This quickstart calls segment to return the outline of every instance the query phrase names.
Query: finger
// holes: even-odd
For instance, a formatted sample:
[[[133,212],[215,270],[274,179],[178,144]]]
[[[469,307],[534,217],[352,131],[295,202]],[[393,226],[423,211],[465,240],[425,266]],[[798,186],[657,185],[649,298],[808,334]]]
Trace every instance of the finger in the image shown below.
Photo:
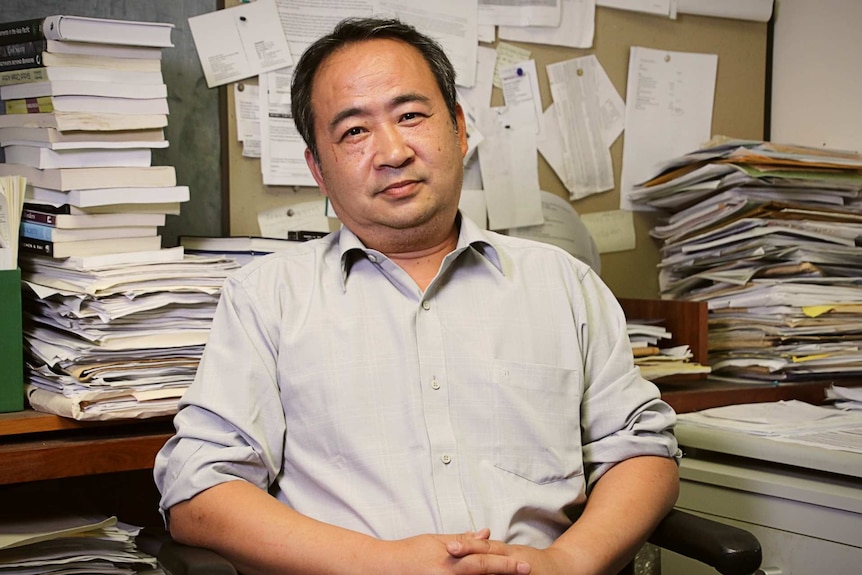
[[[485,553],[476,553],[463,558],[459,560],[455,570],[460,575],[529,575],[532,567],[525,561],[501,555]]]
[[[446,548],[450,555],[454,557],[464,557],[471,554],[488,554],[507,555],[508,546],[501,542],[486,538],[458,536],[455,540],[447,542]]]

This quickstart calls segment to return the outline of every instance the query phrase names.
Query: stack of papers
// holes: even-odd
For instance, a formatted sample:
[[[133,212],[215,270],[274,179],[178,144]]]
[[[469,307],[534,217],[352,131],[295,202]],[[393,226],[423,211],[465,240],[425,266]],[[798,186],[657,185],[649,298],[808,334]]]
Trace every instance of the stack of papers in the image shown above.
[[[862,157],[857,153],[755,141],[724,140],[663,164],[654,177],[638,186],[631,200],[665,211],[667,218],[650,233],[662,242],[659,281],[662,298],[708,301],[710,363],[715,377],[744,382],[775,382],[862,375]]]
[[[703,410],[699,412],[678,414],[678,422],[717,430],[730,431],[766,437],[781,441],[817,446],[823,448],[862,453],[862,413],[844,411],[833,407],[812,405],[798,400],[733,405]]]
[[[643,378],[654,380],[671,375],[692,374],[705,374],[711,371],[710,367],[692,361],[693,355],[688,345],[662,346],[660,342],[672,339],[672,333],[663,326],[640,320],[628,320],[627,325],[627,330],[636,363]]]
[[[19,520],[1,519],[0,524],[0,572],[6,575],[21,575],[37,573],[116,575],[164,575],[155,558],[138,550],[134,541],[141,528],[118,522],[117,517],[94,517],[33,514],[29,516],[18,514]]]
[[[31,406],[35,409],[81,420],[94,420],[149,417],[174,413],[180,396],[192,381],[207,338],[224,279],[239,266],[234,260],[220,256],[205,257],[185,255],[181,247],[152,251],[152,261],[147,261],[146,252],[61,259],[34,256],[21,263],[25,289],[25,348],[27,352],[27,393]]]

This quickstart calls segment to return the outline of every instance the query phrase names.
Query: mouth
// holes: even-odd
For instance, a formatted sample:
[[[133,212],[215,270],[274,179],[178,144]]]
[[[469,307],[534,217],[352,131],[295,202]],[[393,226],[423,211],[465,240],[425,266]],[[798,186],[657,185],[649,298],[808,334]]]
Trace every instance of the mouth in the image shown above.
[[[400,180],[402,181],[394,182],[385,187],[377,193],[387,196],[398,198],[412,195],[415,191],[420,182],[419,180]]]

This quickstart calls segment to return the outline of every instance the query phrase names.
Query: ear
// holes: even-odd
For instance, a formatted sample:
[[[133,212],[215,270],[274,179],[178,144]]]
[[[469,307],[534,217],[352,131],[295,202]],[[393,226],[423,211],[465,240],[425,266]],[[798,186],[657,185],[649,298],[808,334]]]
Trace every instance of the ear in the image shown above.
[[[468,148],[467,133],[466,122],[462,106],[456,103],[456,117],[457,135],[461,149],[462,158],[466,155]]]
[[[304,155],[307,165],[313,177],[324,196],[328,196],[324,183],[321,169],[318,163],[314,158],[310,149],[306,147]]]

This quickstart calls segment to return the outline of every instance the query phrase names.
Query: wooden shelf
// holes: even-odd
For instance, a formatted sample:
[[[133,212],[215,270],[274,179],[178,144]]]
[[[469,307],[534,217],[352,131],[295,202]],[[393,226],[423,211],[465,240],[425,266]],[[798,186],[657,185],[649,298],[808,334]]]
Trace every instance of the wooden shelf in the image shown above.
[[[0,415],[0,480],[0,484],[8,484],[127,471],[151,469],[158,451],[173,434],[170,417],[150,420],[107,422],[80,422],[52,415],[26,410],[25,411]]]

